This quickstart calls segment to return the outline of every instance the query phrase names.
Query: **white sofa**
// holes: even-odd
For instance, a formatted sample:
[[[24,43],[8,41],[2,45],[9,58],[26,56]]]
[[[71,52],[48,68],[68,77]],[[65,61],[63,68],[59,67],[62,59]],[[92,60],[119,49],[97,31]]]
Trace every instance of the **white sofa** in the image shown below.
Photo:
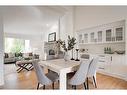
[[[4,62],[5,64],[8,63],[12,63],[16,62],[16,60],[15,53],[8,53],[7,57],[5,54],[4,58]],[[7,53],[6,52],[6,54],[7,54]]]

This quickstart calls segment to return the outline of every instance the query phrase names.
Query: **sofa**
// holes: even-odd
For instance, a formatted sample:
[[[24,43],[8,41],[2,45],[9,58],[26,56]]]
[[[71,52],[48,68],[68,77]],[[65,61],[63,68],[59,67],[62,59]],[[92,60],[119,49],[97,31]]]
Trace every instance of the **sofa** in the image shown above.
[[[30,59],[34,58],[35,59],[39,59],[39,55],[34,54],[33,56],[33,53],[4,53],[4,64],[11,63],[15,63],[15,62],[20,60],[23,59]]]
[[[12,63],[16,62],[16,58],[14,53],[4,53],[4,61],[5,65],[7,63]]]

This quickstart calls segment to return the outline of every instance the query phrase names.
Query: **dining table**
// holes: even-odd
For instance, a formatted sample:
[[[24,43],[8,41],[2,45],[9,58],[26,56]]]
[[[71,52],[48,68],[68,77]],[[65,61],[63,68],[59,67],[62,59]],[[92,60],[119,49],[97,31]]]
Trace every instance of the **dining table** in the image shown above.
[[[59,89],[62,90],[66,90],[67,88],[67,74],[73,72],[77,70],[80,64],[80,61],[70,60],[66,61],[63,59],[53,59],[55,60],[51,60],[39,61],[39,64],[45,68],[53,71],[57,73],[58,73],[59,77]]]

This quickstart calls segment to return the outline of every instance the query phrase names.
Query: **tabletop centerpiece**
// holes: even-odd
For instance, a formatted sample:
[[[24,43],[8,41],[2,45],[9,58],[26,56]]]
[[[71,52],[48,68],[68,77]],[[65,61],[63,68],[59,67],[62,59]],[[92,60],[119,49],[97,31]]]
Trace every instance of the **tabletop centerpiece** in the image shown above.
[[[76,43],[76,39],[77,38],[68,36],[67,43],[66,45],[65,39],[63,42],[60,38],[57,42],[63,49],[65,51],[64,60],[67,61],[69,60],[69,56],[68,51],[72,50],[72,56],[71,60],[74,60],[73,55],[73,50],[74,46]]]

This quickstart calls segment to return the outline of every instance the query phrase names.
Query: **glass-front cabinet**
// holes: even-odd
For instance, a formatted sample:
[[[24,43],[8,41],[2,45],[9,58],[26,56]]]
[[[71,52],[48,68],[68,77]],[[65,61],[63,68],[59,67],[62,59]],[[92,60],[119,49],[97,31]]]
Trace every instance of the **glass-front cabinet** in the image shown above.
[[[107,29],[106,32],[106,42],[120,42],[124,41],[124,27],[122,26],[118,27],[115,27],[111,29]]]
[[[82,36],[82,34],[79,34],[78,39],[79,39],[79,43],[83,43]]]
[[[90,34],[90,42],[95,42],[95,33],[93,32],[91,33]]]
[[[112,37],[112,29],[107,29],[106,32],[106,42],[111,42],[113,40]]]
[[[84,43],[88,43],[88,33],[85,33],[84,36]]]
[[[97,42],[102,42],[102,31],[98,31],[97,34]]]
[[[84,44],[94,44],[113,43],[121,42],[125,42],[125,28],[124,30],[125,26],[125,21],[118,21],[120,22],[116,22],[109,24],[104,25],[91,28],[85,29],[87,30],[81,30],[83,31],[79,32],[78,37],[79,43]]]
[[[115,36],[116,42],[121,41],[125,40],[124,39],[124,34],[123,30],[124,32],[124,27],[116,27],[115,30]]]

